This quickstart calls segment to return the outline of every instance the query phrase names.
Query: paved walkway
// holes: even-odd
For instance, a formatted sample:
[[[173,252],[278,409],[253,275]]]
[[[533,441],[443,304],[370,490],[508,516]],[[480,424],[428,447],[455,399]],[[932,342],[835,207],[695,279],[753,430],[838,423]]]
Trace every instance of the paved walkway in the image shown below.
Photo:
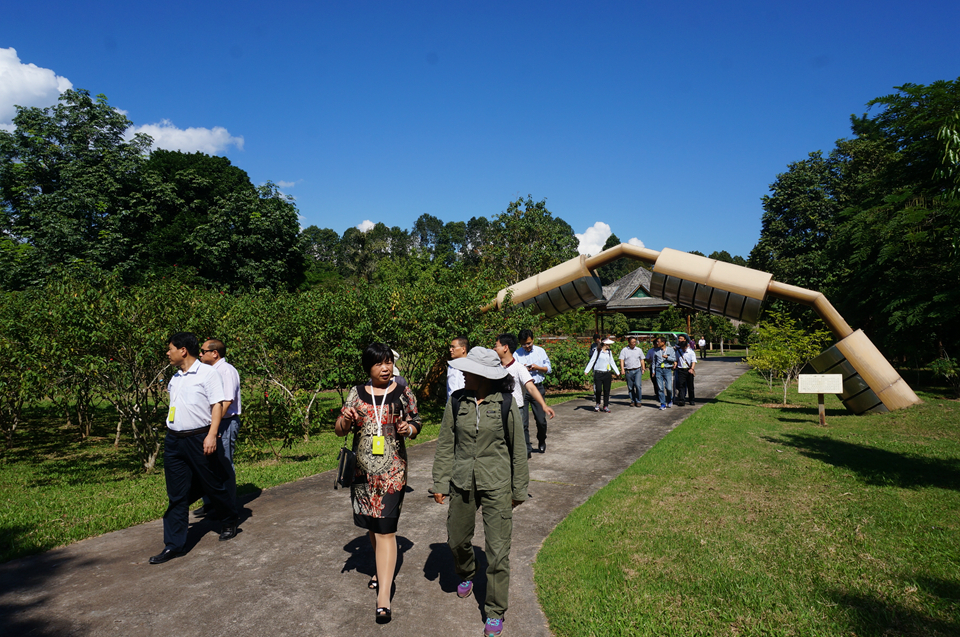
[[[445,533],[446,505],[438,505],[428,496],[435,443],[426,443],[410,449],[410,478],[398,535],[400,550],[392,623],[378,626],[374,621],[375,594],[365,588],[375,563],[365,534],[353,526],[348,492],[334,489],[331,471],[267,490],[246,501],[239,537],[221,544],[206,522],[197,522],[191,529],[189,554],[160,566],[148,565],[147,558],[163,549],[160,520],[83,541],[60,549],[0,565],[0,636],[116,635],[198,637],[409,635],[456,637],[482,634],[482,578],[478,579],[474,596],[463,601],[454,594],[456,583]],[[515,510],[510,605],[505,618],[505,635],[530,637],[551,635],[535,594],[532,565],[543,541],[560,520],[625,469],[702,404],[711,400],[746,369],[730,360],[709,359],[698,365],[698,406],[659,411],[649,399],[641,409],[630,408],[625,388],[613,393],[610,414],[596,414],[587,400],[575,400],[556,406],[557,416],[550,424],[546,453],[530,459],[532,499]],[[482,523],[473,544],[483,549]]]

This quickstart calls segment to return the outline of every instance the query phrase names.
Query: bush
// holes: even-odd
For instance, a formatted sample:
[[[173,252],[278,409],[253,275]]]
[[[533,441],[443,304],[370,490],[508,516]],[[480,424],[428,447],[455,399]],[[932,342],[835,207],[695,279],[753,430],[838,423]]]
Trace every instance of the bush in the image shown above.
[[[545,348],[550,359],[552,372],[546,376],[544,386],[548,389],[581,389],[588,380],[583,371],[589,359],[589,346],[571,338],[547,344]]]

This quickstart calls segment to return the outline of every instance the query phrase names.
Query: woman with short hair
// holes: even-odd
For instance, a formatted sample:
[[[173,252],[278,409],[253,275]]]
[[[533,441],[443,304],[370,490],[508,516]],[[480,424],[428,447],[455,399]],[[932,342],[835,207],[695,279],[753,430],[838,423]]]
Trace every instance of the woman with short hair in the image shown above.
[[[362,354],[362,363],[369,376],[369,382],[352,387],[335,425],[335,432],[339,437],[354,433],[353,448],[357,456],[357,466],[351,492],[355,524],[367,530],[375,554],[376,573],[367,584],[369,588],[377,591],[376,622],[385,623],[391,620],[391,592],[397,557],[396,533],[407,479],[407,455],[403,438],[415,438],[421,427],[416,400],[409,387],[398,385],[394,377],[394,354],[384,343],[371,343]]]

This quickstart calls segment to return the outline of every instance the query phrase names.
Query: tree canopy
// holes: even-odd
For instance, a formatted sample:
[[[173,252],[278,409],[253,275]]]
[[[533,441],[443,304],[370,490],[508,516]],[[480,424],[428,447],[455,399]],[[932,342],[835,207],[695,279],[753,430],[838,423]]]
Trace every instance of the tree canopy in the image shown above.
[[[93,99],[87,90],[64,91],[57,105],[48,108],[18,107],[12,132],[0,131],[0,287],[15,289],[38,285],[60,267],[69,266],[83,270],[118,273],[126,283],[133,283],[176,266],[195,270],[201,282],[230,288],[267,287],[297,287],[303,279],[305,264],[300,243],[298,215],[291,199],[282,196],[271,183],[255,188],[244,171],[235,167],[226,158],[159,150],[147,154],[153,140],[142,134],[127,136],[132,122],[100,95]]]
[[[821,152],[811,153],[807,159],[790,164],[771,186],[772,194],[764,198],[763,230],[750,259],[751,266],[772,272],[777,280],[823,291],[847,320],[864,330],[890,355],[901,355],[923,363],[947,349],[955,352],[960,343],[960,202],[958,197],[956,129],[960,110],[960,79],[924,85],[908,84],[895,88],[897,92],[871,100],[866,106],[876,113],[851,117],[852,138],[840,140],[826,158]]]

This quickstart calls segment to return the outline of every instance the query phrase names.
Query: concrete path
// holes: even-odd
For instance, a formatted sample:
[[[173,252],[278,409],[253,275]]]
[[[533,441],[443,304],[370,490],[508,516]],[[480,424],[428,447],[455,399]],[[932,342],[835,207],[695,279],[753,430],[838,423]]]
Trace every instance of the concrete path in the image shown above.
[[[445,529],[446,505],[438,505],[428,495],[435,442],[410,448],[410,478],[398,535],[400,553],[391,624],[377,625],[374,620],[375,594],[365,586],[375,567],[367,536],[353,525],[348,492],[334,489],[331,471],[271,489],[245,501],[245,515],[238,538],[222,543],[206,521],[192,525],[189,554],[162,565],[148,565],[147,558],[163,549],[161,521],[155,521],[0,565],[0,636],[116,635],[198,637],[413,635],[453,637],[482,635],[483,577],[478,577],[473,598],[459,599]],[[551,635],[535,594],[532,565],[543,541],[561,519],[636,460],[691,413],[713,398],[747,369],[732,360],[711,358],[698,365],[697,387],[698,405],[659,411],[646,393],[643,408],[631,408],[624,388],[613,393],[610,414],[594,414],[592,401],[574,400],[556,407],[557,417],[550,422],[546,454],[534,454],[530,462],[532,499],[515,510],[509,611],[505,618],[505,635],[530,637]],[[482,526],[478,521],[475,542],[484,568]]]

